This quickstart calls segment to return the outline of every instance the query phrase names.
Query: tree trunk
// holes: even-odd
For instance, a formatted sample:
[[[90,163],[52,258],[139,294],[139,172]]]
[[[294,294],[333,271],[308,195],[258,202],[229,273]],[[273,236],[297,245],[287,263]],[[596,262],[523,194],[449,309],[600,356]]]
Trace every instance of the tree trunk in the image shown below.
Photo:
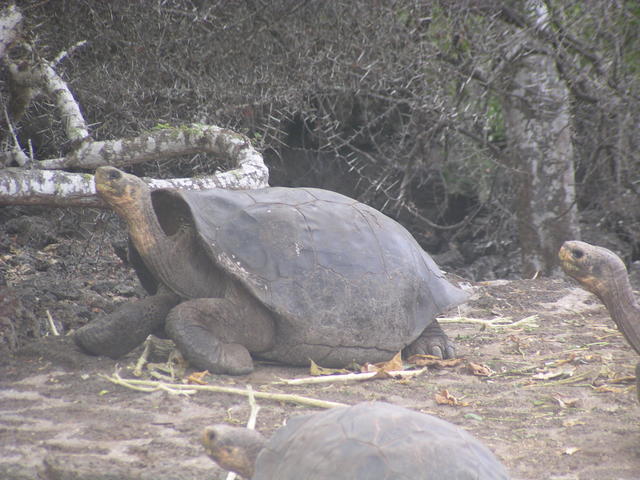
[[[557,253],[564,240],[580,238],[574,186],[574,154],[572,140],[568,88],[560,77],[553,59],[546,54],[536,51],[519,57],[513,64],[512,76],[509,80],[509,93],[504,104],[506,127],[510,150],[519,178],[519,186],[516,210],[522,256],[523,276],[532,276],[538,273],[549,275],[558,271]]]

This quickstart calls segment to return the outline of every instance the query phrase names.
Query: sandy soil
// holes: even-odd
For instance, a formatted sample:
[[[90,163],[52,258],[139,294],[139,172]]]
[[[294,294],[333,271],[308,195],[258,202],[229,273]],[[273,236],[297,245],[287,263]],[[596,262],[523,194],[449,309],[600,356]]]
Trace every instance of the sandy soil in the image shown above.
[[[133,378],[131,367],[141,350],[119,360],[84,356],[63,335],[98,314],[142,293],[130,271],[107,243],[88,237],[81,220],[71,220],[67,229],[41,230],[33,225],[53,221],[42,216],[25,221],[5,212],[0,240],[0,296],[0,479],[215,479],[226,477],[205,455],[198,439],[203,426],[217,422],[246,423],[250,408],[245,396],[203,392],[185,396],[159,391],[144,393],[114,384],[105,378],[118,369],[123,377]],[[612,480],[640,478],[640,409],[631,378],[637,359],[595,297],[563,278],[488,282],[473,284],[473,298],[466,306],[449,313],[444,328],[456,342],[463,362],[456,367],[434,368],[416,378],[298,386],[276,385],[274,380],[307,376],[307,369],[258,363],[255,373],[244,377],[208,376],[203,379],[210,384],[294,394],[351,404],[366,400],[382,400],[433,414],[460,425],[486,443],[503,461],[515,479]],[[258,429],[269,435],[290,416],[314,410],[310,407],[259,399]],[[47,311],[63,336],[58,338],[39,338],[47,329]],[[485,377],[472,373],[468,362],[487,367]],[[492,326],[472,319],[509,323],[529,319],[514,326]],[[446,390],[453,405],[436,402]]]

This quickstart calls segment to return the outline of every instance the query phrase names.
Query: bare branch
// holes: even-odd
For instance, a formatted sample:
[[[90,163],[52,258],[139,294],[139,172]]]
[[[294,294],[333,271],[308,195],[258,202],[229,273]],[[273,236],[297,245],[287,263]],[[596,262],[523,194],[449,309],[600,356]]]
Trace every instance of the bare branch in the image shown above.
[[[235,132],[215,126],[194,124],[189,126],[172,128],[162,128],[137,137],[117,140],[84,142],[80,147],[65,157],[37,162],[37,167],[43,169],[81,168],[90,169],[108,165],[118,167],[170,158],[180,155],[200,153],[209,153],[226,158],[238,158],[238,165],[252,162],[255,158],[259,157],[259,163],[262,163],[261,155],[255,151],[246,137]]]
[[[62,118],[67,136],[72,142],[79,142],[89,137],[87,126],[79,107],[66,83],[55,71],[49,63],[44,63],[38,68],[44,84],[44,88],[51,96],[55,101]]]
[[[6,108],[3,109],[5,122],[13,140],[14,147],[10,151],[0,154],[0,165],[10,165],[13,163],[23,166],[29,162],[29,157],[22,151],[13,126],[10,119]]]
[[[82,40],[71,47],[67,50],[60,52],[56,57],[50,64],[52,67],[56,67],[58,64],[71,55],[78,49],[87,45],[87,40]]]
[[[96,167],[102,165],[122,166],[146,160],[164,158],[187,153],[208,152],[232,160],[238,168],[207,177],[178,179],[146,180],[152,189],[165,188],[199,189],[218,188],[260,188],[268,186],[268,171],[260,153],[255,150],[247,138],[237,133],[214,126],[199,125],[189,128],[169,128],[131,139],[102,142],[86,142],[70,157],[39,162],[40,165]],[[105,207],[96,196],[92,175],[37,169],[28,170],[15,168],[8,168],[0,171],[0,204],[66,206],[82,206]]]
[[[20,168],[8,168],[0,171],[0,205],[43,205],[60,207],[65,206],[90,206],[97,207],[102,206],[95,194],[95,189],[92,175],[71,173],[59,171],[33,170],[28,170]]]

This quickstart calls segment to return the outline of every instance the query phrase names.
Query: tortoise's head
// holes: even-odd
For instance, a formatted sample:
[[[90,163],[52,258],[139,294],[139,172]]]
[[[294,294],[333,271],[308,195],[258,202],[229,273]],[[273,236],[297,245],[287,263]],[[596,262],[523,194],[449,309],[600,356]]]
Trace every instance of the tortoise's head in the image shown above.
[[[129,212],[139,208],[144,197],[149,195],[149,190],[145,183],[137,177],[126,173],[116,168],[107,166],[98,168],[95,173],[95,183],[97,194],[121,216],[127,217]]]
[[[613,252],[605,248],[596,246],[580,241],[567,241],[562,246],[558,254],[561,266],[565,273],[576,280],[587,290],[599,296],[606,294],[613,287],[612,282],[621,280],[623,275],[625,280],[627,276],[626,267],[620,258]]]
[[[202,443],[208,456],[223,468],[237,473],[246,478],[253,478],[257,456],[264,446],[265,440],[263,436],[254,430],[221,424],[204,428],[202,436]]]

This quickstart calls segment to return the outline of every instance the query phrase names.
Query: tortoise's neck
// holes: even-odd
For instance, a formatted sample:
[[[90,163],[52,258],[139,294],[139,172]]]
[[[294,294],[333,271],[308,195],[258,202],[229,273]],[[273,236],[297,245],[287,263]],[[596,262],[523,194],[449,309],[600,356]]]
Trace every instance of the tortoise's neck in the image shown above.
[[[640,354],[640,306],[635,298],[626,270],[616,271],[611,277],[611,284],[604,288],[599,288],[597,294],[606,307],[611,317],[635,351]]]
[[[131,209],[127,212],[126,220],[128,225],[128,231],[132,242],[148,269],[160,280],[180,296],[182,292],[176,291],[171,282],[172,277],[180,267],[175,265],[177,249],[175,238],[169,237],[162,228],[157,218],[151,199],[150,193],[140,199],[139,208]]]
[[[141,197],[141,203],[137,209],[132,209],[127,213],[126,220],[128,225],[128,229],[131,239],[142,258],[146,259],[161,253],[165,249],[169,248],[167,244],[169,240],[159,223],[152,204],[150,193]]]
[[[209,257],[201,249],[196,247],[195,231],[191,229],[180,229],[175,233],[168,236],[159,223],[149,192],[140,202],[134,212],[126,217],[128,225],[129,234],[134,245],[146,266],[154,276],[172,291],[183,298],[195,298],[218,297],[222,295],[226,288],[224,277],[217,269],[212,266]]]

